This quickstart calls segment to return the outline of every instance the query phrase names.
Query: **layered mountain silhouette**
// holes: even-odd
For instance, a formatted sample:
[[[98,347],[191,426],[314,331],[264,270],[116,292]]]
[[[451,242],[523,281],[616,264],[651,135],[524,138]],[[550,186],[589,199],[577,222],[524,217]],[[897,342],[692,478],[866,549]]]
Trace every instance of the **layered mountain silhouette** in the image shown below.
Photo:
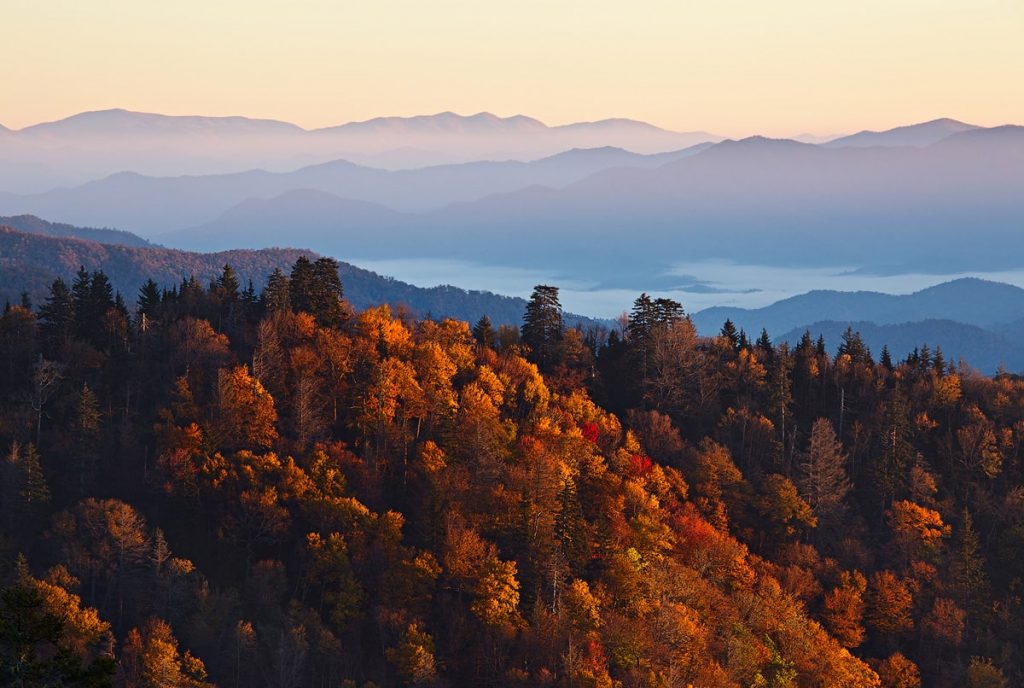
[[[843,266],[877,273],[924,272],[941,274],[1020,267],[1024,236],[1019,230],[1024,211],[1024,126],[963,131],[926,147],[853,147],[833,148],[757,137],[720,143],[654,168],[614,166],[559,189],[536,185],[426,212],[374,218],[361,214],[336,213],[313,224],[308,217],[289,223],[289,231],[301,234],[303,244],[326,253],[338,252],[362,258],[459,257],[486,263],[499,255],[503,265],[555,267],[572,277],[599,279],[606,273],[644,279],[671,271],[675,263],[725,257],[739,263],[797,266]],[[180,233],[166,235],[160,240],[184,248],[261,247],[259,217],[229,212]],[[262,212],[285,217],[291,200],[288,195],[267,199]],[[638,291],[646,287],[640,279],[633,282]],[[383,232],[395,242],[378,241]]]
[[[700,144],[686,149],[645,156],[618,148],[574,149],[535,161],[477,162],[437,166],[411,170],[387,171],[338,160],[280,173],[259,170],[221,175],[154,177],[126,171],[72,188],[62,188],[35,195],[0,194],[0,206],[45,216],[66,218],[75,222],[108,224],[148,233],[168,232],[202,224],[241,204],[257,199],[266,199],[300,190],[322,191],[352,200],[381,204],[397,211],[414,212],[436,209],[452,203],[473,201],[498,193],[515,191],[535,184],[560,188],[597,172],[616,167],[653,168],[697,153],[711,144]]]
[[[823,144],[830,147],[906,146],[923,147],[933,144],[954,134],[979,128],[974,125],[948,118],[941,118],[927,122],[899,127],[883,131],[862,131],[854,134],[833,139]]]
[[[401,168],[481,160],[532,160],[575,148],[614,146],[641,153],[653,153],[679,149],[722,138],[703,132],[674,132],[632,120],[607,120],[552,127],[525,116],[500,117],[487,113],[465,116],[447,112],[429,116],[381,118],[308,131],[287,122],[236,117],[171,116],[114,109],[82,113],[60,120],[6,132],[0,139],[0,189],[21,192],[42,192],[61,185],[75,185],[122,171],[151,175],[202,174],[236,172],[254,168],[283,171],[338,158],[384,168]]]
[[[77,238],[104,244],[110,244],[145,247],[153,244],[127,231],[105,228],[80,227],[63,223],[53,223],[32,215],[21,215],[10,217],[0,217],[0,226],[9,227],[20,232],[62,238]]]
[[[754,336],[763,328],[775,336],[820,321],[858,322],[870,321],[878,325],[893,325],[916,321],[945,319],[987,328],[995,328],[1024,318],[1024,289],[1012,285],[974,278],[960,278],[906,295],[895,295],[869,291],[847,292],[828,290],[817,290],[782,300],[764,308],[752,309],[717,307],[705,309],[691,316],[701,334],[714,335],[727,319]]]

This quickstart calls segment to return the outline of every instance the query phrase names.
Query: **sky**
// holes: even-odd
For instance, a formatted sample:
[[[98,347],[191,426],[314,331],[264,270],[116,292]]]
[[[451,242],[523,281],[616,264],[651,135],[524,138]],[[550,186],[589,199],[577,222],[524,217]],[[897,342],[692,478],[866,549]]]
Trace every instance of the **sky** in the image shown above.
[[[523,113],[551,124],[629,116],[675,130],[702,130],[726,136],[832,134],[887,127],[949,116],[984,126],[1024,120],[1024,0],[647,0],[501,0],[375,0],[371,2],[341,0],[185,0],[2,0],[5,65],[0,71],[0,124],[15,129],[83,111],[116,107],[169,114],[240,115],[281,119],[309,128],[380,116],[489,111],[502,116]]]

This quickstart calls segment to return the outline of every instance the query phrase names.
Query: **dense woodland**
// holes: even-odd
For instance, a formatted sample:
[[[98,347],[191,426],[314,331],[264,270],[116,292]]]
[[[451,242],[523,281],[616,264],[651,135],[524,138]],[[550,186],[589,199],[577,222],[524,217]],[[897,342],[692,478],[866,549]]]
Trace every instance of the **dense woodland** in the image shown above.
[[[554,287],[537,287],[519,328],[422,319],[381,307],[357,311],[344,301],[336,262],[299,257],[288,275],[276,270],[261,293],[242,284],[230,266],[207,286],[192,278],[167,291],[150,282],[127,300],[114,293],[106,274],[82,270],[70,283],[55,281],[44,303],[10,305],[0,320],[0,520],[0,684],[19,686],[233,687],[424,686],[720,687],[847,686],[1010,686],[1024,683],[1021,561],[1024,550],[1024,382],[1010,375],[986,378],[924,346],[903,362],[872,354],[852,331],[837,353],[806,337],[792,349],[724,327],[717,338],[699,338],[679,303],[640,296],[620,327],[608,332],[566,328]]]
[[[150,279],[162,287],[175,287],[183,275],[193,275],[204,284],[219,277],[224,264],[231,264],[243,289],[250,281],[261,291],[273,269],[288,270],[301,255],[314,262],[320,256],[304,249],[276,248],[199,253],[148,245],[136,235],[112,230],[94,230],[50,223],[28,215],[18,218],[0,218],[0,304],[8,300],[18,302],[23,291],[35,302],[42,303],[47,297],[52,280],[59,277],[70,283],[80,267],[104,272],[113,288],[131,297]],[[404,306],[425,317],[431,314],[474,322],[486,313],[495,323],[519,324],[526,300],[483,291],[467,290],[451,286],[417,287],[344,262],[339,262],[339,273],[345,285],[346,299],[355,307],[361,309],[385,303]],[[566,322],[596,325],[595,321],[576,315],[567,315]],[[108,231],[113,237],[102,242],[96,240],[95,232]],[[18,220],[13,228],[5,227],[4,222]],[[123,234],[131,240],[121,240]]]

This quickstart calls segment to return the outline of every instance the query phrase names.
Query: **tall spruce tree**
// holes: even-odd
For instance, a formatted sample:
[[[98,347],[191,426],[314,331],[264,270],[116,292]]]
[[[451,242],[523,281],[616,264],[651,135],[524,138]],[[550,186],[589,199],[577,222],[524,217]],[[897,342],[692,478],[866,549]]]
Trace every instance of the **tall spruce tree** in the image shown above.
[[[73,335],[75,327],[75,308],[72,293],[63,279],[58,278],[50,285],[50,292],[44,304],[40,307],[39,316],[42,337],[49,351],[53,351],[59,346],[67,342]]]
[[[557,287],[545,285],[537,285],[534,289],[525,311],[521,333],[521,340],[529,349],[528,358],[543,370],[548,370],[556,364],[564,331],[562,308],[559,300]]]
[[[495,344],[495,333],[490,318],[485,314],[473,325],[472,333],[477,342],[484,347],[493,348]]]
[[[279,268],[275,268],[268,280],[267,285],[262,294],[262,300],[264,308],[270,312],[283,312],[291,309],[290,290],[290,284],[289,279]]]

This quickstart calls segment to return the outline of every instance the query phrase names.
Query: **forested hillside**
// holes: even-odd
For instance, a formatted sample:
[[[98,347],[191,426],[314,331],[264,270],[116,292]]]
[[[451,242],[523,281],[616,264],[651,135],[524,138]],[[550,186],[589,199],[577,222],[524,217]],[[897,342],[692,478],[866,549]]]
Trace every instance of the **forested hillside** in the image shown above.
[[[154,246],[114,245],[83,239],[92,230],[38,221],[50,227],[66,227],[70,236],[39,236],[0,226],[0,302],[20,303],[22,293],[27,291],[29,302],[41,303],[52,280],[58,277],[70,282],[79,268],[103,271],[126,302],[133,302],[134,295],[149,278],[162,287],[171,288],[194,277],[199,284],[206,285],[220,274],[225,264],[232,265],[243,287],[251,280],[255,289],[262,289],[274,268],[287,270],[299,256],[315,259],[317,255],[307,250],[283,248],[197,253]],[[348,301],[360,309],[385,304],[407,308],[418,314],[451,317],[474,321],[486,313],[495,323],[518,323],[526,303],[524,299],[445,285],[423,288],[383,276],[347,263],[339,263],[339,271],[345,283]],[[571,324],[598,325],[596,321],[577,315],[567,315]],[[109,230],[114,239],[122,233],[115,230]]]
[[[80,227],[62,223],[49,222],[33,215],[20,215],[8,217],[0,217],[0,227],[10,227],[20,232],[48,236],[68,238],[76,238],[106,244],[114,244],[130,246],[154,246],[149,242],[136,235],[126,231],[107,228]]]
[[[0,683],[5,685],[158,686],[744,686],[1004,686],[1024,682],[1020,563],[1024,554],[1024,381],[955,368],[926,348],[904,361],[875,360],[852,333],[834,355],[807,337],[791,348],[743,339],[729,326],[718,337],[700,338],[679,303],[640,296],[622,333],[567,328],[554,287],[537,286],[519,328],[403,316],[383,307],[359,311],[345,301],[335,261],[297,256],[289,272],[273,271],[259,296],[226,267],[208,287],[189,280],[169,290],[147,281],[130,311],[98,270],[53,283],[37,309],[10,306],[0,319],[0,515]]]

